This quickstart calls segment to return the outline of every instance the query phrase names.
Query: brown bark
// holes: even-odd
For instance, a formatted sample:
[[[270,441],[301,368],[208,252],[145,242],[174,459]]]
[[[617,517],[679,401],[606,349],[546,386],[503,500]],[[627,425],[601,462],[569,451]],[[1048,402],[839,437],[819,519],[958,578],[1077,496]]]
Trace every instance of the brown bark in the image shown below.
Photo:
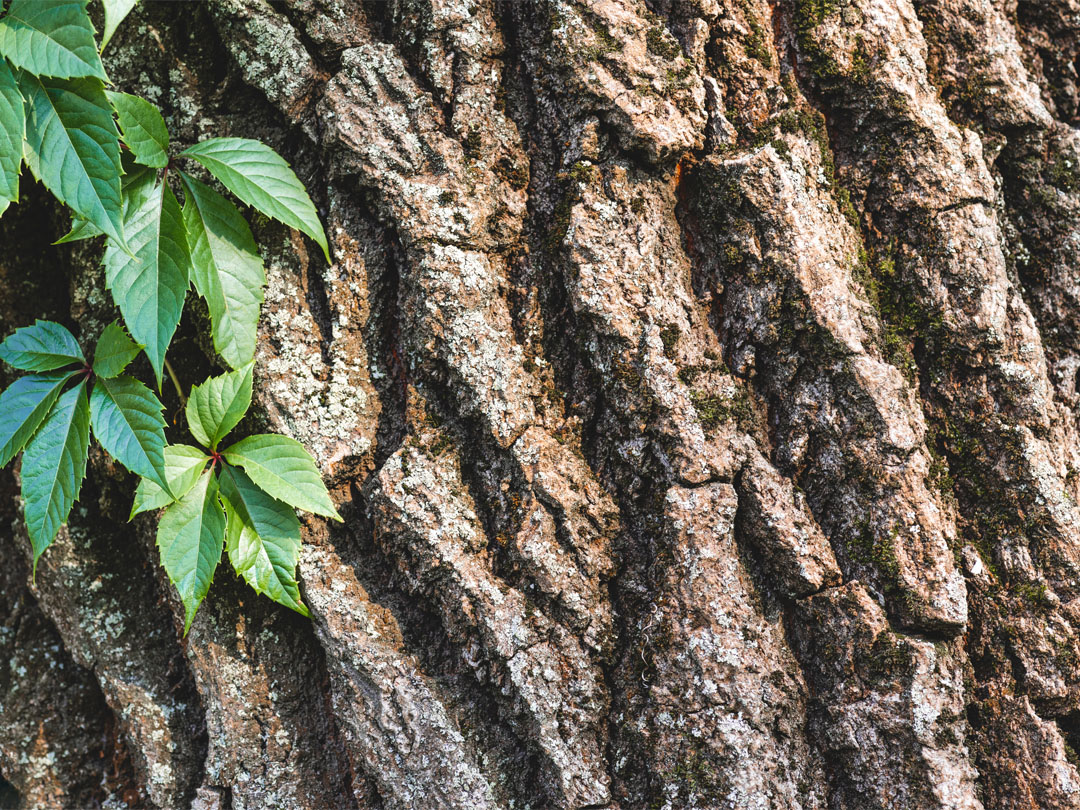
[[[308,519],[300,570],[310,621],[272,605],[223,570],[185,640],[180,607],[155,559],[153,515],[126,522],[133,481],[98,452],[73,517],[30,581],[14,472],[0,476],[0,806],[208,808],[662,808],[1004,810],[1080,807],[1080,431],[1080,230],[1080,5],[1074,0],[390,0],[213,0],[204,4],[143,3],[106,51],[113,82],[162,106],[178,147],[208,136],[260,137],[288,157],[313,193],[330,235],[333,265],[298,234],[255,217],[269,278],[258,352],[256,409],[242,427],[274,429],[303,441],[319,462],[346,523]],[[92,338],[112,317],[93,245],[50,247],[67,223],[36,187],[2,220],[1,331],[49,316]],[[170,356],[187,385],[216,369],[201,304],[192,297]]]

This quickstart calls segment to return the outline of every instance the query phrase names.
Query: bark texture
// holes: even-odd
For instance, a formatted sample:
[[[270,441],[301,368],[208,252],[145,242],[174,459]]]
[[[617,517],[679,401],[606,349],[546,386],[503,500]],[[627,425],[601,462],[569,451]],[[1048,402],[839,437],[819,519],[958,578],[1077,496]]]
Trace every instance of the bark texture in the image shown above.
[[[423,810],[705,810],[1025,810],[1080,806],[1080,230],[1080,2],[1070,0],[214,0],[202,4],[143,2],[119,31],[106,61],[115,84],[161,105],[179,148],[207,136],[261,137],[289,158],[315,196],[332,244],[332,266],[300,235],[255,218],[269,277],[257,358],[257,407],[242,428],[278,430],[303,442],[319,461],[346,524],[307,520],[300,573],[311,622],[257,597],[223,569],[186,640],[180,608],[155,557],[153,515],[127,522],[133,481],[98,451],[71,522],[30,579],[15,471],[0,478],[0,807]],[[113,317],[93,245],[50,247],[67,223],[38,187],[2,219],[2,333],[45,315],[92,337]],[[188,385],[217,369],[201,304],[192,298],[170,357]]]

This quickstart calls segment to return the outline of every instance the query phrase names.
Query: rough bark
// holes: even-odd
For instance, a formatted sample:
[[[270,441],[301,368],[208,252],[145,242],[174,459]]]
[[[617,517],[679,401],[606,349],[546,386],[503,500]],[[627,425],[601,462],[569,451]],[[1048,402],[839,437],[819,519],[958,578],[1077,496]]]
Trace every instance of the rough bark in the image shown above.
[[[1074,0],[213,0],[202,4],[143,2],[106,52],[113,82],[162,106],[179,147],[207,136],[261,137],[289,158],[315,197],[332,244],[333,265],[297,233],[254,219],[269,278],[258,349],[256,410],[242,427],[274,429],[299,439],[315,454],[346,523],[307,520],[300,578],[311,621],[274,606],[223,572],[185,640],[180,607],[155,559],[153,515],[127,522],[131,477],[98,452],[72,520],[31,581],[14,470],[0,479],[0,807],[445,809],[450,808],[861,810],[1080,808],[1080,392],[1080,5]],[[67,222],[39,188],[30,185],[1,223],[0,324],[3,334],[39,315],[61,320],[91,339],[112,317],[93,245],[50,247]],[[170,357],[188,385],[217,368],[199,300],[192,298]]]

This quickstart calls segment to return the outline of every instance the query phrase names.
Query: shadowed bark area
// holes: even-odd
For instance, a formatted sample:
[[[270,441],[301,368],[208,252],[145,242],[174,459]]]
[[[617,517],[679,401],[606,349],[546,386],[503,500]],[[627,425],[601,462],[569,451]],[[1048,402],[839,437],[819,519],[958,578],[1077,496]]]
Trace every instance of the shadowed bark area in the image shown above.
[[[1080,6],[1073,0],[214,0],[139,5],[105,52],[116,87],[151,98],[166,113],[176,150],[209,136],[259,137],[288,158],[313,195],[331,243],[332,265],[301,235],[254,215],[251,220],[269,274],[256,360],[256,404],[240,431],[278,430],[301,441],[316,457],[345,524],[306,518],[299,575],[310,622],[259,597],[223,568],[186,639],[181,607],[156,559],[154,514],[127,521],[134,481],[97,450],[78,507],[31,581],[15,468],[0,480],[0,808],[72,807],[627,810],[1026,810],[1080,807],[1080,391]],[[93,242],[51,247],[68,221],[31,181],[0,224],[0,333],[48,316],[91,341],[114,316]],[[169,357],[186,386],[223,367],[212,351],[205,308],[193,295]],[[163,391],[172,441],[185,440],[176,392]]]

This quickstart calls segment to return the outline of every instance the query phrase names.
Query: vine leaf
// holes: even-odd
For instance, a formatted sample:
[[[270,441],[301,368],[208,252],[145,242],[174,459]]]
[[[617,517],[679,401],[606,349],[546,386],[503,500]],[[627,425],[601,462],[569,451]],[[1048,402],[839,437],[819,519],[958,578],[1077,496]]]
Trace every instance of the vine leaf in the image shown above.
[[[256,140],[237,138],[212,138],[194,145],[180,153],[198,161],[240,199],[268,216],[309,235],[320,245],[329,264],[330,261],[327,240],[315,208],[303,185],[284,159],[268,146]]]
[[[18,76],[19,86],[26,103],[25,159],[30,169],[59,201],[67,205],[81,218],[88,220],[126,249],[122,226],[121,171],[118,135],[102,83],[97,79],[46,79],[22,71]]]
[[[342,521],[331,500],[313,459],[299,442],[281,435],[261,434],[243,439],[222,452],[227,462],[243,469],[255,484],[273,497],[297,508],[316,514]]]
[[[188,286],[190,260],[180,207],[168,185],[156,182],[154,172],[148,171],[141,174],[126,187],[127,202],[124,219],[124,231],[135,256],[129,256],[112,243],[107,246],[105,256],[106,285],[110,290],[132,337],[144,346],[160,388],[165,355],[180,319]]]
[[[25,114],[24,103],[14,73],[6,60],[0,58],[0,215],[4,212],[10,203],[19,199],[19,176],[22,162],[23,142],[25,131]]]
[[[139,0],[103,0],[105,20],[101,48],[104,49],[121,23],[135,6]]]
[[[105,81],[106,77],[94,38],[94,29],[86,10],[87,0],[11,0],[7,13],[0,21],[0,53],[18,67],[36,75],[60,78],[94,77]]]
[[[103,232],[89,221],[77,216],[72,216],[72,224],[69,232],[55,241],[53,244],[59,244],[84,240],[101,235]]]
[[[123,139],[137,162],[148,167],[163,168],[168,165],[168,154],[169,136],[166,124],[158,108],[150,102],[140,97],[124,93],[107,91],[107,97],[117,114]]]
[[[97,378],[90,397],[91,417],[94,435],[109,454],[132,472],[149,479],[164,489],[169,490],[164,467],[165,421],[161,414],[163,407],[161,403],[148,388],[136,379],[126,375],[112,379]]]
[[[157,542],[162,563],[171,581],[178,591],[185,610],[184,636],[186,635],[198,608],[208,591],[221,556],[226,525],[225,515],[218,499],[218,485],[213,469],[202,473],[190,490],[178,501],[165,510],[158,525]]]
[[[119,324],[114,322],[105,327],[96,345],[92,370],[98,378],[111,378],[120,375],[143,348],[132,340]]]
[[[136,490],[131,517],[140,513],[168,506],[178,498],[182,498],[195,484],[210,458],[203,450],[187,445],[169,445],[164,448],[164,460],[165,474],[170,492],[166,491],[149,479],[141,478]]]
[[[184,220],[190,245],[192,262],[192,280],[198,293],[206,300],[211,318],[214,347],[230,367],[239,368],[254,357],[257,340],[257,328],[263,297],[265,274],[262,261],[247,223],[234,204],[200,181],[180,172],[185,191]]]
[[[38,429],[59,396],[65,384],[74,376],[75,372],[52,372],[44,374],[27,375],[18,379],[0,395],[0,467],[6,466],[26,444]]]
[[[220,498],[226,514],[226,549],[233,567],[255,591],[306,616],[310,615],[301,599],[295,573],[302,541],[299,522],[293,509],[262,491],[240,470],[225,465],[220,475]]]
[[[51,321],[37,320],[32,326],[24,327],[17,330],[0,344],[0,359],[18,369],[37,372],[54,370],[77,363],[82,364],[86,362],[81,349],[71,332],[61,325]]]
[[[90,417],[85,385],[79,385],[62,395],[24,451],[21,471],[25,521],[33,549],[35,572],[38,558],[52,543],[61,526],[65,523],[79,492],[85,473],[88,453]]]
[[[191,434],[203,445],[215,450],[221,439],[242,419],[251,403],[252,389],[253,362],[240,369],[209,379],[200,385],[193,386],[186,407],[186,415]]]

